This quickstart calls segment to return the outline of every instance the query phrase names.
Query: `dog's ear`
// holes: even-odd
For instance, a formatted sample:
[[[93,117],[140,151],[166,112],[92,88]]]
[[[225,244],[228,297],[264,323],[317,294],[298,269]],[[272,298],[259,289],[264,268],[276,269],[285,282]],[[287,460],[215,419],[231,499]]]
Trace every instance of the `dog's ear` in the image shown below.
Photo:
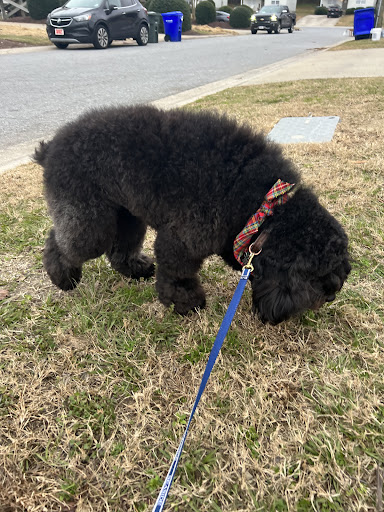
[[[288,288],[282,286],[277,282],[273,280],[265,281],[253,280],[252,284],[253,292],[253,312],[258,314],[260,320],[264,323],[268,323],[275,325],[290,318],[295,312],[297,306],[294,302]]]

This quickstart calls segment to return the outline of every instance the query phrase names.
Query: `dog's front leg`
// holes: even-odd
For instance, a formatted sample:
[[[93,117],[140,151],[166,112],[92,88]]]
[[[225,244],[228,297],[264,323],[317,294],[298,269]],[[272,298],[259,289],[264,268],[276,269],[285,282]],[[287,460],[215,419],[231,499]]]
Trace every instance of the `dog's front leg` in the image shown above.
[[[174,303],[176,312],[183,315],[189,312],[205,306],[205,294],[197,274],[203,260],[196,257],[196,255],[191,255],[186,245],[180,238],[176,229],[159,229],[155,244],[155,248],[157,264],[156,275],[156,288],[161,302],[167,307]]]

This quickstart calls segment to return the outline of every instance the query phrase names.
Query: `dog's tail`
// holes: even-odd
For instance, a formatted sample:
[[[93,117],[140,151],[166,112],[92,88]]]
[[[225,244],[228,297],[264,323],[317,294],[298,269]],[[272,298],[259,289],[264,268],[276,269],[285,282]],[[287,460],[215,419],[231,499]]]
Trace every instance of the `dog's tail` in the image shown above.
[[[36,149],[33,157],[34,161],[43,166],[44,166],[45,161],[48,151],[50,144],[50,142],[41,141],[39,145]]]

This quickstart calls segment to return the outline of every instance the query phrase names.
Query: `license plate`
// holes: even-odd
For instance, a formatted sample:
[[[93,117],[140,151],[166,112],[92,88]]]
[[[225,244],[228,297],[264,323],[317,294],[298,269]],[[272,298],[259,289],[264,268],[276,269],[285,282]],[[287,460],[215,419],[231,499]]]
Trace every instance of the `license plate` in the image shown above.
[[[55,35],[60,36],[64,35],[64,29],[60,28],[55,28]]]
[[[265,27],[263,26],[258,26],[258,29],[265,29]]]

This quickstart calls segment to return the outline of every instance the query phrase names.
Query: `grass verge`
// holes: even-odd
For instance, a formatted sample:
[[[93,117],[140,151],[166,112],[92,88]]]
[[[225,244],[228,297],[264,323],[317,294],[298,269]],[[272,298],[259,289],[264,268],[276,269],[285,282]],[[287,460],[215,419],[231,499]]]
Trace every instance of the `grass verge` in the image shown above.
[[[371,39],[367,39],[353,40],[347,41],[337,46],[332,47],[327,51],[338,51],[356,49],[375,49],[384,48],[384,39],[382,38],[378,41],[372,41]]]
[[[36,28],[13,26],[6,23],[0,25],[0,39],[2,39],[24,43],[34,46],[40,46],[51,45],[45,30],[41,28]]]
[[[250,292],[247,288],[206,390],[186,444],[168,503],[169,510],[211,512],[223,511],[372,512],[380,499],[376,471],[384,466],[384,313],[382,292],[384,285],[384,198],[383,193],[384,79],[318,80],[235,88],[201,100],[187,108],[218,110],[267,133],[283,116],[336,115],[341,119],[330,143],[286,145],[285,149],[303,173],[304,181],[314,187],[324,205],[340,220],[349,234],[354,269],[335,303],[274,328],[263,325],[250,315]],[[212,343],[239,277],[216,258],[207,260],[200,274],[207,293],[207,309],[182,318],[163,308],[156,298],[154,282],[130,281],[113,272],[103,258],[85,264],[83,281],[77,290],[66,294],[53,287],[42,269],[42,247],[50,225],[42,194],[41,169],[32,163],[0,175],[1,228],[0,307],[0,509],[6,511],[150,511],[183,431]],[[151,253],[154,236],[152,232],[147,237],[145,250]]]
[[[316,1],[311,1],[301,2],[296,5],[296,11],[297,20],[298,20],[303,17],[309,15],[314,15],[314,13],[316,8],[320,4]]]

